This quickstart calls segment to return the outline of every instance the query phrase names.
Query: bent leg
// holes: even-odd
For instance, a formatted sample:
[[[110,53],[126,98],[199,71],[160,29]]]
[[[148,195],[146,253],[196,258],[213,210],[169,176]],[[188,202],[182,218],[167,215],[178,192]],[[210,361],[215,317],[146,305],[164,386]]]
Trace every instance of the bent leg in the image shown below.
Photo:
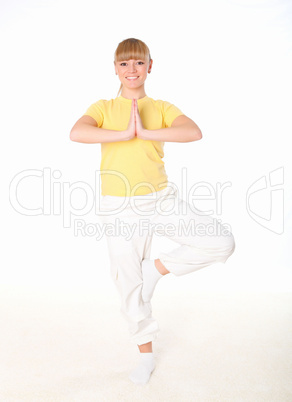
[[[169,252],[161,253],[157,256],[167,270],[178,276],[187,274],[218,262],[225,262],[234,251],[235,247],[235,242],[232,233],[221,224],[217,219],[191,208],[190,204],[179,198],[176,192],[176,197],[165,201],[160,206],[160,211],[157,211],[153,220],[155,227],[155,233],[165,236],[181,245]],[[175,211],[168,215],[166,211]],[[175,208],[173,203],[177,203]]]

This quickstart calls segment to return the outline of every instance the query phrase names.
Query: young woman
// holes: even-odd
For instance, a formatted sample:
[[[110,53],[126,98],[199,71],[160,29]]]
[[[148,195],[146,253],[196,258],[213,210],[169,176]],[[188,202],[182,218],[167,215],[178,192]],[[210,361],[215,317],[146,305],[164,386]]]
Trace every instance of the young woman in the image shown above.
[[[70,140],[85,143],[101,143],[101,220],[103,224],[120,225],[116,233],[106,233],[110,262],[111,276],[119,292],[121,300],[121,311],[128,323],[131,341],[139,346],[140,356],[139,365],[128,375],[135,384],[147,384],[155,365],[151,342],[156,339],[159,331],[158,323],[152,315],[151,298],[158,280],[167,274],[184,275],[217,262],[225,262],[233,252],[235,247],[233,235],[222,227],[217,220],[197,210],[193,211],[189,203],[179,198],[176,186],[169,182],[164,166],[164,142],[192,142],[202,138],[201,131],[195,122],[174,105],[166,101],[153,99],[147,96],[145,90],[145,82],[152,69],[153,61],[146,43],[134,38],[128,38],[119,43],[114,55],[114,67],[121,83],[120,89],[116,98],[108,100],[101,99],[91,105],[73,127],[70,134]],[[155,259],[150,259],[151,243],[154,232],[166,236],[180,245],[169,253],[162,253]],[[191,232],[189,224],[194,224]]]

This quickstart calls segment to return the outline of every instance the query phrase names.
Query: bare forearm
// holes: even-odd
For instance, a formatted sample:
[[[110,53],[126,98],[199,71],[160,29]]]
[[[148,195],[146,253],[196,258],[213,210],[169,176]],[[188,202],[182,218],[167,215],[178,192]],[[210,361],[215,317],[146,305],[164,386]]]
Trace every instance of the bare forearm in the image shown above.
[[[164,142],[190,142],[198,140],[202,138],[202,134],[199,128],[195,128],[191,126],[186,125],[184,126],[177,126],[164,128],[160,129],[152,130],[145,129],[143,132],[143,136],[139,137],[145,140],[154,140]]]
[[[100,143],[109,142],[124,141],[128,139],[126,131],[121,131],[111,130],[93,126],[88,124],[79,124],[78,128],[72,129],[70,133],[70,139],[73,141],[83,143]]]

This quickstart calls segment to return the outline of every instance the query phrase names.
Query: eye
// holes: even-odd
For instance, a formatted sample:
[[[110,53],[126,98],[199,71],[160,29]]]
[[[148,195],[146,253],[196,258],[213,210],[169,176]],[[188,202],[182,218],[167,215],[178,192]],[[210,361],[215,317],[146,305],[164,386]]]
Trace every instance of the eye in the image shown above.
[[[121,64],[120,62],[120,66],[123,66],[127,64],[126,62],[122,62]],[[141,65],[146,64],[142,61],[138,61],[138,64],[143,64]]]

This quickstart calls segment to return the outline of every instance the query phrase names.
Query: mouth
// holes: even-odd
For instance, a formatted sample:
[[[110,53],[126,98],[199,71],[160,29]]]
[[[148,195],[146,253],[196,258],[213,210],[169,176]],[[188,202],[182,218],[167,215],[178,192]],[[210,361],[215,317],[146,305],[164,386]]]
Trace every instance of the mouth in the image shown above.
[[[137,77],[126,77],[127,80],[133,81],[139,78],[139,76],[135,76]]]

